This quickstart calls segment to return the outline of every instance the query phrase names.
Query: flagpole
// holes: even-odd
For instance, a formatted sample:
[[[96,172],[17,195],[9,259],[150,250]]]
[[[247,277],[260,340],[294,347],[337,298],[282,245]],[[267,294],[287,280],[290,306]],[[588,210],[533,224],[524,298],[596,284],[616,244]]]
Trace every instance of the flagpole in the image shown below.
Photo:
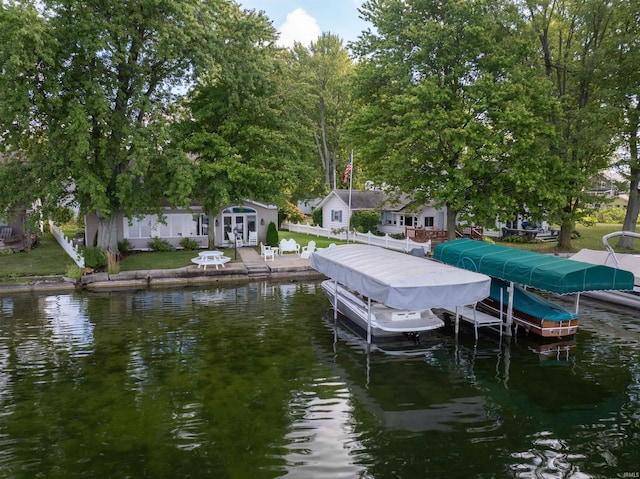
[[[349,193],[348,210],[348,214],[349,220],[347,226],[347,244],[349,241],[349,235],[350,225],[351,211],[352,189],[353,166],[353,150],[352,150],[350,158],[351,167],[349,183]]]

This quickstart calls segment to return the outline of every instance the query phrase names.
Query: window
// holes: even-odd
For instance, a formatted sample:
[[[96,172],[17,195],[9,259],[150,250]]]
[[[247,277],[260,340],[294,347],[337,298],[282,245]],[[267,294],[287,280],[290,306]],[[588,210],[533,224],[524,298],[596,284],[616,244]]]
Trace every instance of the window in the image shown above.
[[[430,228],[434,227],[434,217],[424,217],[424,226],[426,227],[430,227]]]
[[[337,222],[342,222],[342,211],[340,210],[333,210],[331,211],[332,221]]]

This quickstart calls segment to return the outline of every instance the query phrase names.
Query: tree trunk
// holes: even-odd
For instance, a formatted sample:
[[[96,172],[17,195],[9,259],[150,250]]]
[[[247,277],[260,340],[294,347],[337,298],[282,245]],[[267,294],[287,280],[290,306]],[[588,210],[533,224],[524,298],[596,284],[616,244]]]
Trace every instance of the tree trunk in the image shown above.
[[[558,248],[563,251],[569,251],[571,248],[571,244],[572,236],[575,226],[575,222],[570,218],[566,218],[562,220],[561,225],[560,231],[558,239]]]
[[[118,251],[117,236],[117,227],[116,218],[114,215],[104,216],[99,210],[95,213],[99,219],[97,241],[97,247],[104,251],[106,253],[117,255]]]
[[[631,171],[633,177],[630,183],[629,199],[623,225],[623,230],[635,232],[637,220],[640,212],[640,196],[638,191],[638,187],[640,183],[640,169],[632,168]],[[618,247],[626,249],[633,249],[633,238],[624,236],[619,239]]]
[[[640,198],[638,190],[640,183],[640,159],[638,155],[638,142],[637,137],[640,120],[638,113],[639,113],[640,104],[638,107],[630,110],[629,115],[630,129],[629,142],[630,160],[631,164],[630,173],[630,181],[629,198],[624,220],[623,225],[623,230],[635,232],[638,216],[640,212]],[[622,236],[618,242],[618,247],[626,249],[633,249],[633,238]]]
[[[215,247],[216,241],[215,214],[212,210],[206,212],[209,221],[207,230],[208,236],[208,249],[214,249]]]
[[[447,226],[447,237],[450,241],[456,239],[456,232],[457,222],[456,220],[457,216],[457,212],[452,209],[451,205],[447,204],[446,206],[447,210],[447,218],[446,222]]]

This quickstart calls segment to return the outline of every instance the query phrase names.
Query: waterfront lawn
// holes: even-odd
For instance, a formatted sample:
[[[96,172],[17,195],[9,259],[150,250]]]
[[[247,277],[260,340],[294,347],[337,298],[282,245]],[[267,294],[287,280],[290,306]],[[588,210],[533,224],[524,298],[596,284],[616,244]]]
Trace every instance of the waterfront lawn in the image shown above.
[[[34,248],[28,251],[17,253],[0,255],[0,279],[6,280],[11,278],[56,275],[64,275],[69,267],[75,265],[74,261],[65,253],[51,234],[46,234],[39,240],[39,244]]]
[[[570,251],[559,251],[556,241],[543,243],[522,243],[496,242],[498,244],[515,248],[549,254],[560,253],[576,252],[584,248],[595,250],[605,250],[604,246],[602,242],[602,237],[606,234],[622,230],[622,224],[598,224],[588,227],[581,227],[580,225],[576,228],[580,235],[572,240],[572,247]],[[640,240],[634,240],[634,250],[622,250],[616,247],[618,240],[614,239],[611,243],[615,251],[629,253],[640,254]]]
[[[154,270],[159,269],[174,269],[194,265],[190,260],[198,255],[198,250],[176,250],[167,252],[156,251],[144,252],[133,252],[126,255],[120,262],[120,271]],[[230,262],[234,262],[234,249],[222,249],[224,255],[231,258]],[[239,253],[235,261],[241,261]]]

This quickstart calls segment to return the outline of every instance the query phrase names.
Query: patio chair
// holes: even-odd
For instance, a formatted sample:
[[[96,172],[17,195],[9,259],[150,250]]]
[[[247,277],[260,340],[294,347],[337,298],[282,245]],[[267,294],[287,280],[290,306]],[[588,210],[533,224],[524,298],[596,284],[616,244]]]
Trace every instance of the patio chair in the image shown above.
[[[247,244],[249,246],[258,246],[258,236],[257,231],[250,231],[249,234],[249,236]]]
[[[275,261],[275,251],[270,247],[272,246],[266,246],[262,243],[260,243],[261,253],[262,258],[263,257],[264,261],[267,261],[270,257],[271,261]]]
[[[302,246],[301,258],[310,258],[312,254],[316,249],[315,245],[316,245],[315,241],[311,240],[313,241],[309,241],[308,245],[303,247]]]
[[[232,246],[238,247],[242,247],[244,245],[243,240],[242,238],[236,236],[235,233],[231,232],[227,233],[230,243],[231,241]]]

